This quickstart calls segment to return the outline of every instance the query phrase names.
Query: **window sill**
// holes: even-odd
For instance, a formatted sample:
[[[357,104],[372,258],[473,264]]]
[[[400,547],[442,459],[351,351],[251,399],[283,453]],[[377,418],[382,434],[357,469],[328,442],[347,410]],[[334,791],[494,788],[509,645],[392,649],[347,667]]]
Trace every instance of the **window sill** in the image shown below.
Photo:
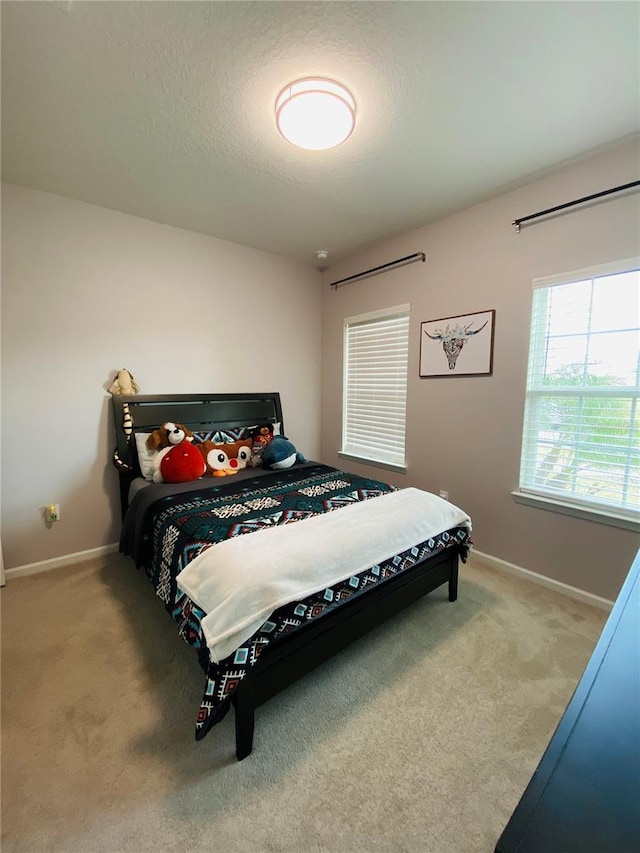
[[[516,490],[511,493],[517,503],[572,516],[603,524],[637,532],[640,532],[640,520],[635,520],[631,518],[602,510],[589,509],[546,497],[522,492]]]
[[[352,454],[346,453],[342,451],[338,451],[338,457],[363,464],[388,470],[402,473],[406,473],[407,470],[406,466],[374,460],[364,457]]]

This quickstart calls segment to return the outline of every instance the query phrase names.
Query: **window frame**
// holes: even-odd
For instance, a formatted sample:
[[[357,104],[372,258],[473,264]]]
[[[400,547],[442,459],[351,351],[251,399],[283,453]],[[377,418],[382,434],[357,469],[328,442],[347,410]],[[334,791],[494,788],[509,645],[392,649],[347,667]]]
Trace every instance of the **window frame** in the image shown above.
[[[410,304],[407,303],[345,318],[343,322],[343,366],[342,377],[343,389],[341,439],[341,446],[337,457],[389,470],[405,473],[407,469],[406,464],[406,413],[407,409],[410,330]],[[349,394],[348,384],[349,376],[349,330],[354,327],[367,325],[371,326],[378,322],[387,321],[403,317],[406,321],[406,347],[404,357],[404,402],[402,414],[402,430],[396,431],[396,436],[402,435],[402,461],[393,461],[372,455],[363,445],[357,446],[357,442],[348,442]]]
[[[544,396],[552,396],[548,388],[532,387],[534,358],[540,358],[543,349],[547,347],[549,336],[544,332],[540,338],[539,331],[534,326],[534,309],[537,290],[586,281],[640,270],[640,256],[561,274],[533,280],[532,309],[530,324],[530,336],[523,420],[518,489],[511,492],[516,502],[634,531],[640,531],[640,511],[595,501],[583,500],[551,490],[547,490],[530,484],[535,478],[535,463],[531,463],[533,447],[535,443],[535,401]],[[636,385],[616,386],[615,392],[606,388],[589,392],[585,386],[579,386],[572,392],[561,386],[558,390],[558,396],[589,397],[593,399],[611,396],[632,398],[633,406],[640,408],[640,378],[636,373]],[[527,433],[529,425],[533,425],[532,436],[528,438]],[[632,449],[630,443],[626,449],[627,456],[631,457]],[[585,322],[585,335],[589,332]]]

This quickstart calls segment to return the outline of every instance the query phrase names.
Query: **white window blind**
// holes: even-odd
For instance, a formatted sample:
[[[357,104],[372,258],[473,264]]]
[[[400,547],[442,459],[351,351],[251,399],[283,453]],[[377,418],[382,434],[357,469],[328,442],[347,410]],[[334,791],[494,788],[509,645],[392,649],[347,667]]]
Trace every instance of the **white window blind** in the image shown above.
[[[582,508],[638,520],[640,504],[640,258],[553,278],[536,280],[534,285],[520,480],[520,491],[575,505]]]
[[[344,327],[344,387],[342,453],[380,463],[405,467],[405,441],[407,374],[409,331],[409,305],[403,305],[383,311],[346,319]]]

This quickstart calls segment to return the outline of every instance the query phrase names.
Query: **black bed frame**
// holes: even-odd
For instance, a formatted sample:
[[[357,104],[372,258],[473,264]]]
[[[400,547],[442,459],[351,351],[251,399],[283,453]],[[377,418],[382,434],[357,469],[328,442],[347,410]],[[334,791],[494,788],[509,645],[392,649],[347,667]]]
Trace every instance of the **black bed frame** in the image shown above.
[[[373,587],[363,595],[350,598],[338,608],[318,617],[300,630],[284,637],[264,650],[255,666],[240,683],[233,696],[235,711],[236,755],[240,761],[252,752],[255,709],[293,682],[378,625],[427,593],[447,582],[449,602],[457,599],[459,558],[464,548],[455,546],[438,553]],[[134,438],[123,431],[124,416],[127,406],[133,422],[133,430],[148,432],[167,421],[179,422],[194,430],[202,430],[282,421],[281,397],[276,392],[260,394],[202,394],[113,396],[113,406],[117,443],[114,459],[120,478],[120,492],[122,512],[126,511],[129,487],[133,478],[139,474]]]
[[[240,426],[249,426],[271,422],[281,423],[281,431],[284,435],[280,395],[276,392],[259,394],[237,393],[215,394],[135,395],[126,396],[114,395],[112,399],[116,438],[114,461],[120,475],[120,497],[122,516],[127,509],[129,491],[132,480],[140,474],[134,432],[149,432],[167,422],[181,423],[193,431],[203,431]],[[133,432],[127,433],[124,428],[126,411],[131,415]]]

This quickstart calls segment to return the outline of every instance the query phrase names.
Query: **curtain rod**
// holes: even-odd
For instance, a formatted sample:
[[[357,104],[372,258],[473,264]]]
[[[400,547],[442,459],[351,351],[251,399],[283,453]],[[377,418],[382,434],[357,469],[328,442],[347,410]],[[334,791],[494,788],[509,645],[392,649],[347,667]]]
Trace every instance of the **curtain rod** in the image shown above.
[[[616,187],[596,193],[576,200],[552,207],[547,209],[512,221],[512,225],[516,228],[516,233],[520,233],[522,223],[544,216],[548,214],[574,206],[605,196],[615,193],[621,192],[634,187],[640,186],[640,180],[638,180]]]
[[[425,261],[427,256],[422,252],[418,252],[370,269],[330,283],[330,286],[336,289],[341,285],[346,283],[401,264],[406,263],[412,263],[418,260]]]

